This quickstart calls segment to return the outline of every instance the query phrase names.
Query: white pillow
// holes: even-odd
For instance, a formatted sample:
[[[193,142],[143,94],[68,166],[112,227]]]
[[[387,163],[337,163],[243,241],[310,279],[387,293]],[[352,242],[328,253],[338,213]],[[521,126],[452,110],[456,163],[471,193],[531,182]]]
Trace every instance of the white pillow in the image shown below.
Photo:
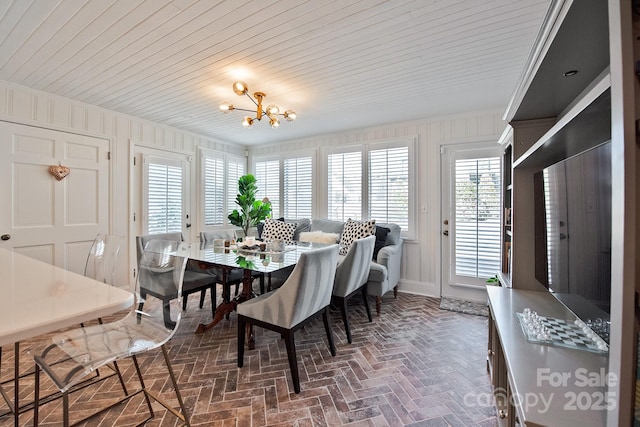
[[[331,233],[319,231],[311,231],[309,232],[304,232],[300,233],[299,238],[300,242],[306,242],[321,243],[334,244],[338,242],[340,235],[337,233]]]

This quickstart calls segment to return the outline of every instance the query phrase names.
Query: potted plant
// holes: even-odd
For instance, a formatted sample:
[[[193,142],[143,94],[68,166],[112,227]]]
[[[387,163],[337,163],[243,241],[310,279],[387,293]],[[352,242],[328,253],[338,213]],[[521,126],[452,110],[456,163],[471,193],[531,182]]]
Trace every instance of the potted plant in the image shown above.
[[[240,177],[238,181],[238,193],[235,201],[239,208],[234,210],[228,217],[231,224],[241,228],[247,237],[249,229],[256,226],[270,215],[271,211],[271,204],[267,201],[256,200],[256,194],[258,190],[256,183],[256,179],[251,173]]]

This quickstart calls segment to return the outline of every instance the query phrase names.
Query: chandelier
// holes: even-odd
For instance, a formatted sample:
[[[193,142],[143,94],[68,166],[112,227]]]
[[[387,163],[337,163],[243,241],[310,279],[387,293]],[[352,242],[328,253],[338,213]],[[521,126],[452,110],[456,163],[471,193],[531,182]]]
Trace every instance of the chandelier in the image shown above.
[[[281,116],[288,121],[293,121],[297,118],[295,111],[289,109],[281,113],[280,109],[277,105],[273,104],[268,105],[265,110],[262,105],[264,98],[266,98],[266,94],[262,92],[255,92],[252,97],[248,92],[248,85],[242,81],[238,81],[233,84],[233,89],[236,94],[240,96],[245,95],[256,105],[255,118],[249,116],[245,116],[242,125],[247,128],[251,128],[255,120],[260,121],[265,116],[269,118],[269,123],[273,129],[280,126],[280,122],[277,116]],[[234,110],[244,111],[253,113],[255,111],[236,107],[228,102],[225,102],[220,105],[220,109],[223,113],[227,114]]]

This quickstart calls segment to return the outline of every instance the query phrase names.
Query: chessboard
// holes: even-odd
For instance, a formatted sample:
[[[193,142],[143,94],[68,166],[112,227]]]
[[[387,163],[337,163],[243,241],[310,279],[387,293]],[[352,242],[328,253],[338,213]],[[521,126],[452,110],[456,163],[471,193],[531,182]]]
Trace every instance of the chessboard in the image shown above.
[[[527,341],[540,344],[550,345],[570,348],[598,353],[608,353],[608,347],[606,343],[589,328],[579,321],[572,321],[536,315],[533,321],[527,314],[515,313]]]

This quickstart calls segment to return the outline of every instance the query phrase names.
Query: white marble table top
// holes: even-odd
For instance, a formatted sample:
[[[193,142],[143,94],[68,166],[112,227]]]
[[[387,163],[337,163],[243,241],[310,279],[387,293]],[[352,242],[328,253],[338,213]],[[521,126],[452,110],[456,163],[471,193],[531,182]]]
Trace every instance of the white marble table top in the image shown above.
[[[133,293],[111,286],[49,264],[44,263],[9,250],[0,248],[0,346],[13,343],[66,327],[108,315],[130,307],[134,301]]]

